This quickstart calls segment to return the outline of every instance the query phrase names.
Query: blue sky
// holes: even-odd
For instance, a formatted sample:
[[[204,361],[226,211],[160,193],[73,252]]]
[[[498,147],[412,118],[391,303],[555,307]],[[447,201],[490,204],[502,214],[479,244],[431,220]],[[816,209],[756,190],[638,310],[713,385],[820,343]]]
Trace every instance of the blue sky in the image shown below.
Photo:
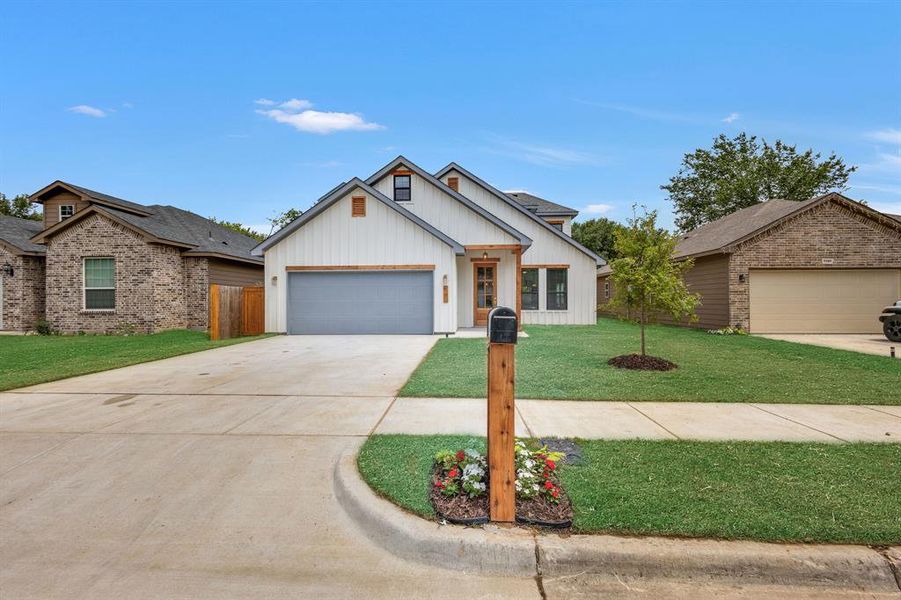
[[[709,144],[717,134],[743,131],[840,155],[861,169],[852,176],[850,194],[888,212],[901,213],[901,3],[438,3],[390,4],[362,3],[297,4],[279,3],[28,3],[6,4],[0,13],[4,57],[0,68],[0,190],[9,195],[36,190],[57,178],[143,203],[169,203],[203,214],[262,226],[270,216],[291,206],[305,208],[340,181],[370,174],[400,153],[433,172],[453,159],[500,188],[525,190],[582,210],[581,218],[602,215],[621,220],[635,202],[659,209],[663,223],[672,224],[671,208],[659,186],[677,171],[684,153]]]

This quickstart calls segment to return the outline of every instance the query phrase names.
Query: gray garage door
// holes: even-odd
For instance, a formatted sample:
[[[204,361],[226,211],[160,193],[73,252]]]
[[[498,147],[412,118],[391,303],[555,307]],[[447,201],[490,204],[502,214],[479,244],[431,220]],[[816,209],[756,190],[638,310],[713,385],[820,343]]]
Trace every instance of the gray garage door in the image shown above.
[[[290,334],[433,334],[433,271],[331,271],[327,272],[288,272],[287,329]]]

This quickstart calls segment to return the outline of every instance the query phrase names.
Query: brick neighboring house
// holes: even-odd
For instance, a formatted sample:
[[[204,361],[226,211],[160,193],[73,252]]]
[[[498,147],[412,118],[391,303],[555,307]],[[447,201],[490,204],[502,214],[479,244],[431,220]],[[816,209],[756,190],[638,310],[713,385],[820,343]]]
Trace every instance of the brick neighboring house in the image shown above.
[[[0,331],[25,331],[33,328],[37,320],[44,316],[45,296],[44,274],[45,268],[45,247],[31,242],[31,237],[42,230],[42,222],[0,215]]]
[[[132,331],[146,333],[179,328],[207,329],[208,323],[208,290],[210,284],[235,285],[261,285],[263,280],[263,262],[249,253],[257,241],[188,211],[165,205],[142,205],[57,180],[31,196],[31,200],[44,205],[44,220],[28,238],[32,251],[40,247],[44,267],[40,275],[30,274],[31,288],[39,278],[43,291],[41,309],[29,312],[10,306],[10,326],[20,330],[30,329],[38,315],[44,315],[52,328],[63,333]],[[5,276],[4,285],[17,276],[17,272],[11,277]]]
[[[772,200],[738,211],[687,233],[676,248],[675,260],[693,258],[696,264],[684,276],[688,288],[701,295],[701,306],[696,310],[700,320],[692,326],[711,329],[729,326],[739,326],[753,333],[882,333],[877,317],[882,307],[901,298],[901,224],[896,217],[881,213],[838,193],[831,193],[803,202]],[[598,298],[602,308],[613,294],[610,266],[598,270]]]

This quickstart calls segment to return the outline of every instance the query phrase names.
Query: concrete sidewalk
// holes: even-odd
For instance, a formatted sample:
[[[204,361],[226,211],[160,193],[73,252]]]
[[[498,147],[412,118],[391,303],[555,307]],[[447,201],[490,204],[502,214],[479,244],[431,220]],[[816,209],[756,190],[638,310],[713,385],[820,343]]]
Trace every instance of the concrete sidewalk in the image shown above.
[[[583,401],[517,400],[516,435],[521,436],[548,437],[577,437],[587,439],[664,439],[774,441],[849,442],[901,442],[901,406],[856,406],[780,404],[655,402],[607,402]],[[486,428],[486,408],[484,399],[424,398],[397,398],[376,428],[375,433],[437,434],[463,434],[484,435]]]

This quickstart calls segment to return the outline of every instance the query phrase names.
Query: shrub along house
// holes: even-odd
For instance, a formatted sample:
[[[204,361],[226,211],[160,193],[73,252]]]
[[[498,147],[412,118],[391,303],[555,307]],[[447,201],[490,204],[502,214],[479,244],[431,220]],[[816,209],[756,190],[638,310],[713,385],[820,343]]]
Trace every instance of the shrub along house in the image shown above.
[[[44,205],[44,221],[35,225],[22,224],[16,239],[27,239],[27,245],[20,243],[19,250],[43,256],[44,268],[41,273],[37,267],[4,275],[4,286],[10,289],[10,280],[22,277],[13,286],[43,289],[43,310],[10,309],[15,314],[3,321],[19,330],[32,328],[37,317],[44,315],[51,328],[64,333],[132,331],[147,333],[176,328],[206,329],[208,325],[208,292],[210,284],[237,285],[261,285],[263,272],[262,260],[250,253],[257,241],[191,212],[164,205],[142,205],[57,180],[31,196],[31,200]],[[4,315],[8,309],[4,298]]]
[[[736,325],[754,333],[881,333],[881,325],[877,319],[882,307],[901,298],[901,222],[838,193],[831,193],[803,202],[772,200],[738,211],[687,233],[676,247],[675,260],[694,258],[695,264],[684,276],[687,286],[702,297],[695,326],[710,329]],[[601,267],[597,279],[598,296],[602,311],[614,292],[610,267]]]
[[[453,332],[462,327],[483,326],[491,308],[500,304],[514,308],[523,323],[566,324],[590,324],[596,321],[595,272],[603,260],[567,235],[565,222],[555,223],[559,216],[542,216],[540,207],[530,211],[531,198],[521,201],[493,187],[453,162],[433,175],[400,156],[363,181],[356,178],[337,186],[316,202],[310,210],[259,245],[253,253],[266,259],[266,331],[294,333],[416,333]],[[571,219],[577,212],[554,204]]]

